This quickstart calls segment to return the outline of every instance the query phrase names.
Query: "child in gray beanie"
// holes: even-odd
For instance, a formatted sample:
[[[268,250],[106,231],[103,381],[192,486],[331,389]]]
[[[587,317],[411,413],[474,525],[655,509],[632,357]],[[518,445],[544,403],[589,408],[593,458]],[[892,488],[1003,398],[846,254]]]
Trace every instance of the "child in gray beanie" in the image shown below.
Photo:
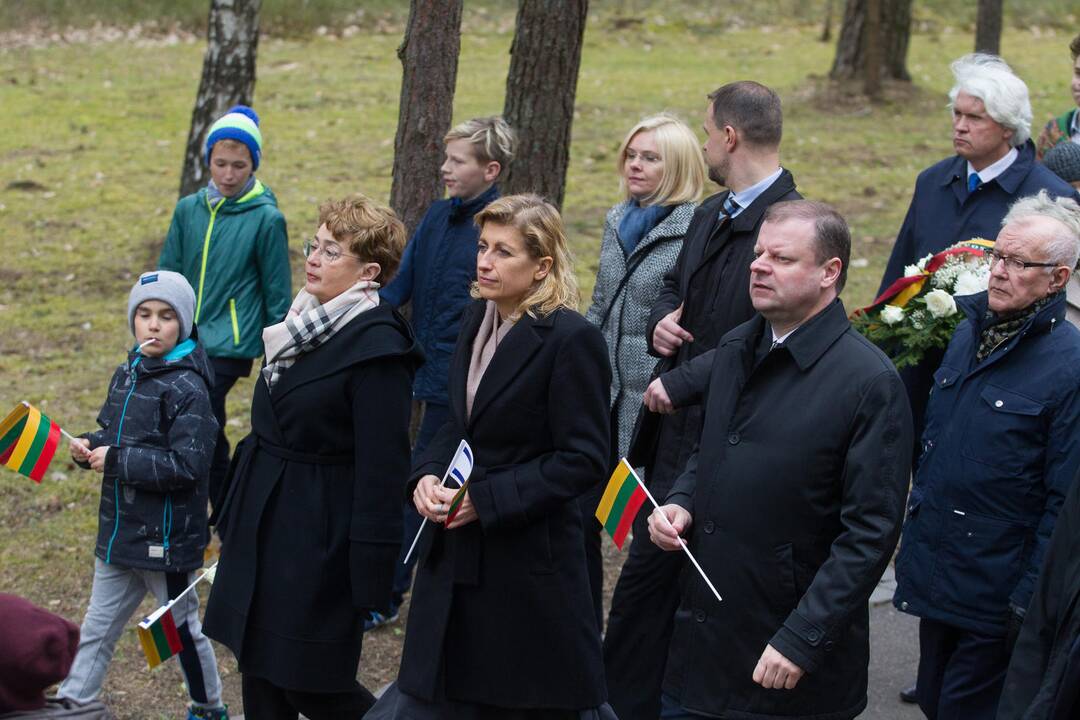
[[[77,655],[57,695],[83,704],[98,697],[116,643],[148,591],[162,605],[177,597],[196,578],[208,539],[207,521],[209,469],[218,430],[208,391],[215,378],[193,322],[197,300],[189,282],[179,273],[160,270],[142,274],[128,295],[127,320],[136,342],[126,361],[114,372],[106,401],[98,415],[99,428],[71,442],[71,456],[79,465],[102,474],[96,557],[90,601],[82,626]],[[227,719],[214,650],[201,629],[196,592],[189,592],[171,608],[180,642],[179,663],[191,700],[187,718]]]

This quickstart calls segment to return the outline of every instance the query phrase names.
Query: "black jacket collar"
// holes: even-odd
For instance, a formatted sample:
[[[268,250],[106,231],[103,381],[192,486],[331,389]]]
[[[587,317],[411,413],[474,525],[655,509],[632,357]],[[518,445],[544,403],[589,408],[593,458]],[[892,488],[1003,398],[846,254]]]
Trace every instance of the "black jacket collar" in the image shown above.
[[[821,356],[851,327],[841,299],[837,298],[824,309],[797,328],[785,341],[782,345],[790,354],[801,371],[805,371],[814,365]],[[757,340],[770,331],[770,323],[758,313],[753,319],[731,332],[744,342],[744,352],[749,353],[752,359]]]

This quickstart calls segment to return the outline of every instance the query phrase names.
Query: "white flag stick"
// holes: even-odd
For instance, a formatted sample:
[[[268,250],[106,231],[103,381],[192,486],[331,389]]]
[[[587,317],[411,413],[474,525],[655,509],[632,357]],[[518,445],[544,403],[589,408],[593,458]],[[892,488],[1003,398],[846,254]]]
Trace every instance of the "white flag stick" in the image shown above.
[[[663,512],[659,513],[670,528],[674,531],[683,550],[707,585],[719,602],[723,602],[722,598],[711,581],[689,549],[683,538],[678,536],[678,533]],[[659,510],[659,506],[643,482],[631,466],[630,471],[638,484],[643,490],[655,509]]]
[[[405,558],[402,562],[402,565],[408,565],[408,559],[413,556],[413,552],[416,548],[416,544],[420,541],[420,536],[423,532],[424,528],[428,527],[428,518],[424,518],[420,525],[420,529],[416,531],[416,538],[413,539],[413,544],[408,546],[408,553],[405,554]],[[446,478],[450,476],[450,472],[454,467],[454,462],[450,462],[446,467],[446,471],[443,475],[442,481],[440,481],[440,485],[446,485]],[[454,460],[458,459],[457,453],[454,453]],[[458,451],[460,452],[460,447]]]
[[[218,564],[216,560],[215,563],[208,568],[200,575],[186,588],[174,598],[167,603],[166,607],[170,607],[182,598],[208,576],[215,571]]]

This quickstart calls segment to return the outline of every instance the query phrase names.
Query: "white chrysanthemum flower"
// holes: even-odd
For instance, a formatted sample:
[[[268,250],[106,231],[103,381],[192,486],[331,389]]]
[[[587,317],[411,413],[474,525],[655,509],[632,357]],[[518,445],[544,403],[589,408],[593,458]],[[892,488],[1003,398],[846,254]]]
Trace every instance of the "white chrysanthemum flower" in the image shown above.
[[[903,277],[908,277],[920,275],[922,274],[922,270],[916,265],[906,265],[903,272]]]

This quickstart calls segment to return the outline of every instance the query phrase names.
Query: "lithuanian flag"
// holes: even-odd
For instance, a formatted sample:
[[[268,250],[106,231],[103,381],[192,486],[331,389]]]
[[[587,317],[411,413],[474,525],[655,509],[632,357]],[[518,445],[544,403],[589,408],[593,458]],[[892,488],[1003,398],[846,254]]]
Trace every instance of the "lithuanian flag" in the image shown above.
[[[469,485],[469,480],[467,477],[465,481],[460,487],[453,497],[449,506],[447,516],[444,525],[448,527],[452,522],[458,513]]]
[[[171,610],[174,600],[158,609],[139,624],[137,630],[141,645],[148,662],[149,668],[153,668],[182,650],[183,646],[179,636]]]
[[[0,422],[0,463],[40,483],[58,447],[61,433],[60,427],[37,409],[23,401]]]
[[[639,510],[647,496],[644,487],[627,460],[623,457],[610,477],[606,488],[595,514],[597,518],[611,536],[616,546],[621,550],[626,537]]]

